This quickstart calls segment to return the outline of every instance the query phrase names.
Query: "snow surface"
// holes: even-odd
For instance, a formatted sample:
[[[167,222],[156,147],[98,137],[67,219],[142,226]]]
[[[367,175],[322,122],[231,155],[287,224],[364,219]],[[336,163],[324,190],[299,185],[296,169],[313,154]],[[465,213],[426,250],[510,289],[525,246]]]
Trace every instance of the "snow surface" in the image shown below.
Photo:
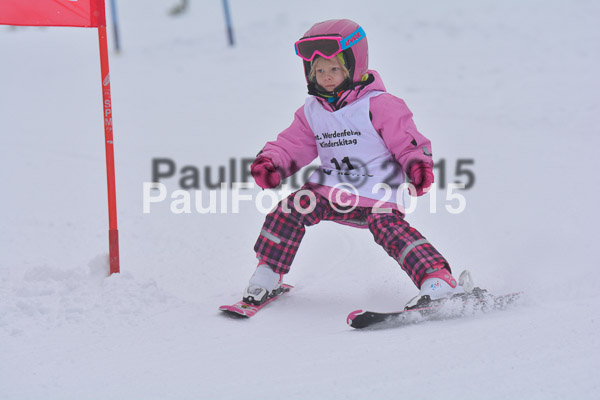
[[[171,4],[157,0],[119,1],[123,54],[111,54],[119,226],[122,273],[107,277],[107,211],[97,34],[95,29],[0,27],[0,89],[2,213],[0,272],[0,399],[237,399],[241,398],[332,399],[597,399],[600,388],[599,292],[597,288],[598,194],[600,131],[599,27],[600,7],[596,1],[520,1],[342,2],[264,0],[230,2],[238,46],[227,48],[221,2],[191,2],[189,12],[177,18],[167,16]],[[239,213],[173,214],[168,201],[152,205],[150,214],[142,213],[143,183],[151,181],[151,159],[172,158],[180,171],[185,165],[229,169],[229,159],[250,158],[289,123],[306,95],[301,63],[291,45],[314,21],[343,17],[359,21],[369,35],[371,67],[380,72],[389,91],[406,100],[421,131],[432,140],[436,159],[446,158],[446,180],[452,183],[458,159],[474,159],[475,186],[463,193],[468,205],[461,215],[445,211],[447,190],[437,190],[436,214],[428,212],[432,196],[425,196],[409,219],[450,260],[456,272],[469,268],[478,284],[495,293],[525,290],[526,300],[513,310],[396,329],[362,332],[346,327],[345,316],[356,309],[398,310],[417,291],[404,273],[373,241],[369,232],[327,223],[309,229],[287,281],[297,288],[250,320],[233,320],[218,313],[217,306],[237,301],[256,263],[252,248],[263,219],[252,202],[244,202]],[[180,174],[164,181],[170,194],[179,187]]]

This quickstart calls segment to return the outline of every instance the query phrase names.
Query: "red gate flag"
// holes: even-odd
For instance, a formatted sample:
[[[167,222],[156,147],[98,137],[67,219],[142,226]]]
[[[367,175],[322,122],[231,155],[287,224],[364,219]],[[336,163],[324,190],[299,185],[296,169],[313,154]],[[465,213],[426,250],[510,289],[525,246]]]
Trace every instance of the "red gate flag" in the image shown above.
[[[0,24],[11,25],[36,26],[61,26],[84,27],[97,27],[106,25],[105,18],[104,0],[0,0]]]
[[[112,111],[109,68],[104,0],[0,0],[0,25],[47,26],[97,27],[99,40],[102,86],[107,179],[109,226],[109,251],[110,273],[120,273],[116,201],[116,191],[113,142]]]

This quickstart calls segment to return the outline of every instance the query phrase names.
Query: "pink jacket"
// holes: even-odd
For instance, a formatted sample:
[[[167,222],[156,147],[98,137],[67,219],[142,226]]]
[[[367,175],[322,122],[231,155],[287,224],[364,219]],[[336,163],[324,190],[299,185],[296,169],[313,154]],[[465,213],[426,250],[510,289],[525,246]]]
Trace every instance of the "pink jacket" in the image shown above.
[[[403,100],[388,93],[384,93],[370,100],[370,109],[373,127],[379,133],[390,152],[406,172],[414,162],[422,162],[433,165],[430,141],[419,133],[412,119],[412,114]],[[312,131],[309,125],[302,106],[295,113],[294,120],[290,126],[279,134],[276,140],[267,143],[259,156],[269,158],[280,172],[282,179],[289,177],[303,167],[311,163],[318,155],[316,142]],[[372,69],[367,72],[375,77],[372,83],[360,90],[355,89],[344,99],[348,103],[353,102],[372,90],[387,91],[378,73]],[[327,197],[333,188],[327,186],[309,183],[310,188],[323,196]],[[358,206],[371,207],[377,202],[373,199],[362,197],[358,201]],[[355,197],[344,192],[341,198],[344,203],[351,200],[353,205]],[[325,99],[316,97],[327,111],[334,111]],[[397,205],[392,203],[385,203],[385,207],[398,209]]]

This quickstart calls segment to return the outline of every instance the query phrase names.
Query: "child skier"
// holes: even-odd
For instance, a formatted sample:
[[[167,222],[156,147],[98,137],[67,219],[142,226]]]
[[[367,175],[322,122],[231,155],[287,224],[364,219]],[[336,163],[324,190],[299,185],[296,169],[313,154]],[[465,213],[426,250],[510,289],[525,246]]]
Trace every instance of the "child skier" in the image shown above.
[[[326,220],[369,229],[380,246],[398,262],[421,292],[405,306],[413,308],[422,296],[428,295],[433,300],[464,292],[452,275],[448,262],[419,232],[404,220],[400,191],[408,175],[410,196],[420,196],[427,192],[433,183],[431,142],[418,132],[404,101],[388,93],[376,71],[368,70],[368,45],[364,30],[353,21],[342,19],[325,21],[313,25],[295,45],[296,52],[303,60],[309,95],[304,105],[296,111],[294,121],[273,141],[267,143],[251,166],[251,172],[257,184],[264,189],[277,187],[281,181],[319,157],[321,164],[301,190],[288,196],[267,216],[254,248],[259,261],[242,298],[246,303],[259,305],[278,293],[283,275],[288,273],[307,227]],[[353,189],[353,194],[341,189],[344,185]]]

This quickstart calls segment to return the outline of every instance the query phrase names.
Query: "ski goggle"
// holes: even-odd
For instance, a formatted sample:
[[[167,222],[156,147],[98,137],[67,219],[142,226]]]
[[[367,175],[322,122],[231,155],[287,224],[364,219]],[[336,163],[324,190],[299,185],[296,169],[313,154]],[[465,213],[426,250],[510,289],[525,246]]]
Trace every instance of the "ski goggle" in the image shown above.
[[[361,26],[359,28],[346,37],[344,38],[337,36],[316,36],[303,38],[294,43],[296,54],[306,61],[312,61],[317,54],[327,59],[331,59],[342,51],[348,49],[367,36]]]

